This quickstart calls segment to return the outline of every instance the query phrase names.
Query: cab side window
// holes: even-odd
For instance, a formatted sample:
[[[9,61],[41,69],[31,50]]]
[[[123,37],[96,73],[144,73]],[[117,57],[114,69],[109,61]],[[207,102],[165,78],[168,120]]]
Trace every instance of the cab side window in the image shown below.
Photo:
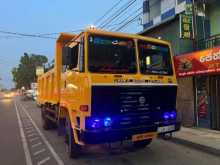
[[[77,67],[78,62],[78,58],[79,44],[78,44],[72,48],[72,55],[70,57],[70,62],[69,69],[73,69]]]
[[[85,66],[84,59],[84,37],[81,37],[79,47],[79,70],[80,72],[84,72],[85,71],[85,67],[84,64]]]
[[[63,47],[62,54],[62,64],[63,70],[62,68],[63,72],[64,72],[69,69],[70,70],[71,70],[77,67],[78,62],[78,58],[79,44],[77,44],[73,47],[71,47],[67,46]]]

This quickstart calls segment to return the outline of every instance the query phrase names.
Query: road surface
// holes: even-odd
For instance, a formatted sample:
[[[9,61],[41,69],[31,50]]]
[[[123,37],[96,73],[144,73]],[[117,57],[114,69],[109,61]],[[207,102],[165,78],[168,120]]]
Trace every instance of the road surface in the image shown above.
[[[0,97],[0,132],[1,130],[0,139],[0,160],[1,164],[6,165],[51,165],[113,165],[156,165],[209,165],[207,164],[216,165],[220,165],[220,158],[203,152],[168,141],[166,141],[159,139],[155,140],[151,145],[142,150],[134,151],[130,144],[126,144],[122,147],[120,147],[115,143],[110,150],[107,145],[97,146],[89,146],[80,158],[73,160],[67,157],[66,148],[63,137],[57,136],[56,130],[49,131],[45,131],[42,129],[41,122],[40,110],[33,101],[22,101],[18,96],[17,98],[5,99]]]

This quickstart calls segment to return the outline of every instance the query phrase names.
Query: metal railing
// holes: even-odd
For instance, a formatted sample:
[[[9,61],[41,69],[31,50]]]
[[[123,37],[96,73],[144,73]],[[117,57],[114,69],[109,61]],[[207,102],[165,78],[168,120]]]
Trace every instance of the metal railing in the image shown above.
[[[220,46],[220,34],[216,35],[214,35],[209,37],[209,38],[198,40],[197,45],[197,49],[200,50],[211,48],[215,47],[216,46]]]

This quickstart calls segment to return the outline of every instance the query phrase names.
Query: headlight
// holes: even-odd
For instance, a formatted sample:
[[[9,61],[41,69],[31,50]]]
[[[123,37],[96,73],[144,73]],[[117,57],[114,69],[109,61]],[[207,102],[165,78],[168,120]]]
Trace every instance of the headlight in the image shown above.
[[[163,115],[163,119],[166,120],[172,119],[176,119],[177,113],[174,111],[170,112],[164,112]]]
[[[96,117],[90,117],[86,119],[86,127],[89,129],[93,129],[106,128],[111,127],[112,123],[112,119],[109,117],[100,118]]]
[[[112,124],[112,119],[110,117],[106,117],[105,119],[104,117],[104,126],[106,127],[110,127]]]

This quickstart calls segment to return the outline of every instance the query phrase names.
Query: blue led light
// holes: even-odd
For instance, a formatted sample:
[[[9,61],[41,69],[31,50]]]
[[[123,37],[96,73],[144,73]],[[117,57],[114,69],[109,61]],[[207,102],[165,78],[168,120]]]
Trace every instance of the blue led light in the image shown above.
[[[171,117],[170,116],[169,112],[165,112],[163,115],[163,117],[166,121],[167,120]]]
[[[163,115],[163,119],[166,120],[172,119],[176,119],[177,114],[175,113],[177,112],[174,111],[170,112],[165,112]]]
[[[172,112],[170,112],[170,117],[171,119],[175,119],[176,117],[176,112],[174,111]]]
[[[104,126],[106,127],[110,127],[112,124],[112,119],[110,117],[106,117],[105,119],[104,117]]]
[[[90,122],[91,127],[94,128],[99,128],[101,126],[101,122],[100,119],[96,118],[94,120],[93,118]]]

